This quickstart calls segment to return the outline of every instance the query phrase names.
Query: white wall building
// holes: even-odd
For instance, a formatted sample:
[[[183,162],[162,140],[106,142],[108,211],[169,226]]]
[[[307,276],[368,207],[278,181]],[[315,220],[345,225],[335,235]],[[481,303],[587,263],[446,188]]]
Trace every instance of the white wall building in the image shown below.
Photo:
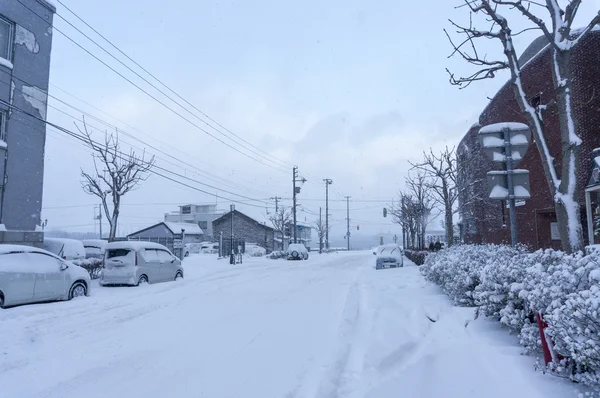
[[[226,212],[217,210],[216,204],[202,205],[188,204],[179,206],[179,210],[165,214],[165,222],[192,223],[196,223],[204,232],[204,239],[209,240],[214,240],[212,222],[223,215]]]

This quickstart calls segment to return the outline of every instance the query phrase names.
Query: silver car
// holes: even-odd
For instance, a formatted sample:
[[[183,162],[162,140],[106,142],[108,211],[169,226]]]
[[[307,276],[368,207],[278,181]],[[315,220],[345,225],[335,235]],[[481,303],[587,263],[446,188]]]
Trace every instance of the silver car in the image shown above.
[[[90,283],[90,278],[88,273],[85,269],[63,260],[57,256],[47,251],[33,247],[14,245],[0,245],[0,308],[22,304],[59,300],[69,300],[75,297],[89,295]]]
[[[107,244],[105,251],[104,266],[100,279],[100,285],[138,285],[142,283],[151,283],[171,281],[183,278],[184,273],[181,261],[164,246],[156,243],[136,241],[122,241]]]

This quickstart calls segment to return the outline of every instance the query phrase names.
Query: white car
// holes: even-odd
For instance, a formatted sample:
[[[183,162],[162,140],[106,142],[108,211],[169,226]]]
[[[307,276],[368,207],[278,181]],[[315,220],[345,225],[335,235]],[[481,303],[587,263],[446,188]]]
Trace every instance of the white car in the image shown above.
[[[219,243],[215,243],[205,242],[206,243],[202,243],[200,250],[202,254],[218,254],[219,252]]]
[[[81,260],[86,258],[86,252],[82,242],[74,239],[60,238],[50,238],[44,237],[43,245],[44,249],[67,261]]]
[[[182,262],[164,246],[153,242],[135,241],[122,241],[107,244],[105,253],[104,266],[100,279],[100,285],[138,285],[144,283],[153,283],[177,280],[184,277]]]
[[[245,247],[245,253],[251,256],[256,257],[260,257],[266,255],[266,249],[256,244],[246,244]]]
[[[402,248],[396,244],[388,244],[380,246],[376,249],[376,269],[403,267],[404,254]]]
[[[304,245],[302,244],[290,244],[286,252],[288,261],[289,260],[307,260],[309,256],[308,251]]]
[[[86,240],[82,240],[82,241],[86,255],[86,258],[103,258],[105,249],[108,242],[104,240],[98,239],[90,239]]]
[[[27,246],[13,245],[2,245],[0,247],[0,308],[22,304],[59,300],[69,300],[75,297],[90,295],[90,278],[88,273],[85,269],[68,262],[45,250]]]

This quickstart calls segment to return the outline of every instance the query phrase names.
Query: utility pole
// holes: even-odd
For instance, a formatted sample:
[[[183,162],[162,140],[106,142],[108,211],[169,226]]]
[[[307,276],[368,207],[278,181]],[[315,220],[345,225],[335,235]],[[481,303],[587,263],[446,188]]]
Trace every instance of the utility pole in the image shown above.
[[[346,196],[347,204],[347,235],[346,233],[347,239],[347,251],[350,251],[350,227],[349,208],[349,202],[350,196]]]
[[[297,214],[296,209],[297,205],[296,200],[296,196],[300,191],[300,187],[296,187],[296,182],[300,182],[302,183],[307,182],[305,178],[298,179],[298,167],[294,165],[293,170],[293,233],[294,243],[297,243]]]
[[[102,230],[102,205],[103,204],[99,205],[99,212],[98,216],[99,224],[99,230],[100,238],[101,240],[103,235]]]
[[[283,198],[279,197],[275,196],[277,197],[271,197],[270,200],[274,200],[275,201],[276,213],[278,212],[278,201],[282,199]]]
[[[325,244],[326,249],[329,249],[329,227],[328,220],[329,216],[328,203],[328,187],[334,182],[330,179],[324,179],[323,181],[325,182],[326,186],[326,225],[325,229],[326,233]]]
[[[322,253],[323,245],[323,233],[322,214],[322,207],[320,207],[319,214],[319,251],[320,255]]]
[[[296,213],[296,180],[298,171],[296,170],[298,169],[295,165],[293,168],[293,233],[294,243],[297,243],[297,227],[296,222],[297,224]]]

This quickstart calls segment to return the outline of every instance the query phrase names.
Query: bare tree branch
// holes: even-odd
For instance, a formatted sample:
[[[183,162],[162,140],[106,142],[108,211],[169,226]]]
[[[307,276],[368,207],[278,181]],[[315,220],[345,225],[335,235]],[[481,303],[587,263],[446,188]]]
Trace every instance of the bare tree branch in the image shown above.
[[[93,150],[94,173],[89,173],[81,170],[82,182],[82,187],[85,193],[96,196],[100,199],[110,226],[109,238],[110,242],[116,238],[118,220],[120,212],[121,199],[125,195],[136,188],[148,178],[148,173],[154,165],[155,157],[145,160],[145,152],[140,157],[132,150],[126,155],[121,152],[118,137],[112,134],[105,134],[103,145],[93,140],[84,118],[83,120],[83,129],[76,124],[77,128],[86,138],[87,145]]]

